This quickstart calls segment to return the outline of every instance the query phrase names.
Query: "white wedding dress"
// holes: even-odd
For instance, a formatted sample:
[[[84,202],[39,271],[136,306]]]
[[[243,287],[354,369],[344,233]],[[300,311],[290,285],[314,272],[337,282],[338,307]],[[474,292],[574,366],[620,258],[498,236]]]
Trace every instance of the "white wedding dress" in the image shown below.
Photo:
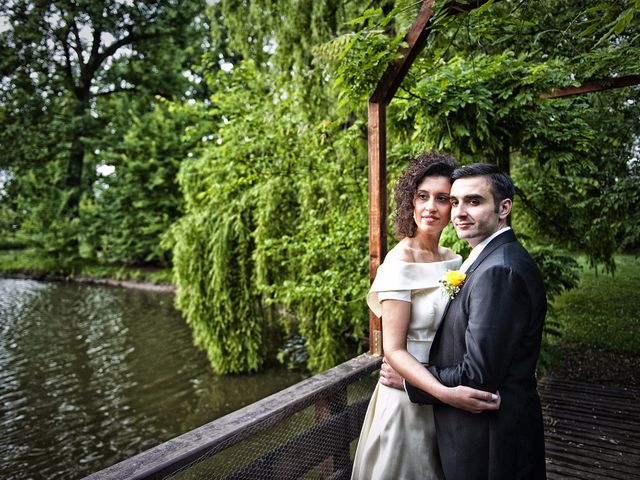
[[[437,448],[432,406],[412,404],[404,391],[387,387],[378,383],[371,398],[365,417],[354,460],[352,480],[412,480],[443,479]],[[411,302],[411,318],[407,336],[407,349],[419,362],[428,362],[429,351],[448,299],[444,290],[438,282],[448,270],[458,269],[461,264],[461,257],[452,260],[430,263],[413,263],[394,260],[386,261],[380,266],[367,298],[369,306],[377,316],[381,315],[381,300],[396,299]]]

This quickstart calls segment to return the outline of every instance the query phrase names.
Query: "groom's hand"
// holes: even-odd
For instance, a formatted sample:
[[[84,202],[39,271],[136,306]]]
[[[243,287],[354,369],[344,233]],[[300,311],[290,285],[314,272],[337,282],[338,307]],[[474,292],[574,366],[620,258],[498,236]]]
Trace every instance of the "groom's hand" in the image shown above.
[[[386,358],[383,358],[383,362],[381,366],[380,373],[380,383],[388,387],[394,388],[405,391],[403,380],[403,378],[387,363]]]

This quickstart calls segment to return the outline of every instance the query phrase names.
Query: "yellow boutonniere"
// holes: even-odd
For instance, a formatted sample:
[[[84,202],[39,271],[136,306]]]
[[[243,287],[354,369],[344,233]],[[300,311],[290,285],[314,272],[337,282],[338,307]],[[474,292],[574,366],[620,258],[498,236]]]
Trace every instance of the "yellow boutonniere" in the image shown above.
[[[461,272],[457,270],[450,270],[445,274],[444,278],[439,281],[443,286],[450,299],[453,299],[459,292],[466,278],[466,274]]]

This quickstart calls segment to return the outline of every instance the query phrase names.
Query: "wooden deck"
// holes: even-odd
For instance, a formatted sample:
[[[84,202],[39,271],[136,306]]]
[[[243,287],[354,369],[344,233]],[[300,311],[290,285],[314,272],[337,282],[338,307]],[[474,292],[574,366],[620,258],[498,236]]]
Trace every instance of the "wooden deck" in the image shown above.
[[[545,425],[547,468],[547,476],[548,480],[565,479],[596,480],[612,479],[619,480],[640,479],[640,391],[588,384],[556,379],[542,378],[538,387],[542,402]]]

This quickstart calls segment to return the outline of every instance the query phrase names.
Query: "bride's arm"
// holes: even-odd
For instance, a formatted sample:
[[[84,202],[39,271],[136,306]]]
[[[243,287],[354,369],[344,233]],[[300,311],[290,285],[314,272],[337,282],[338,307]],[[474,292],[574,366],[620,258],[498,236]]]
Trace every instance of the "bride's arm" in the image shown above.
[[[399,300],[384,300],[382,304],[383,348],[386,360],[390,366],[411,384],[429,394],[443,403],[475,413],[487,410],[496,410],[500,407],[499,396],[497,401],[492,393],[461,386],[455,387],[447,387],[443,385],[414,357],[406,349],[406,339],[411,316],[411,303]]]

